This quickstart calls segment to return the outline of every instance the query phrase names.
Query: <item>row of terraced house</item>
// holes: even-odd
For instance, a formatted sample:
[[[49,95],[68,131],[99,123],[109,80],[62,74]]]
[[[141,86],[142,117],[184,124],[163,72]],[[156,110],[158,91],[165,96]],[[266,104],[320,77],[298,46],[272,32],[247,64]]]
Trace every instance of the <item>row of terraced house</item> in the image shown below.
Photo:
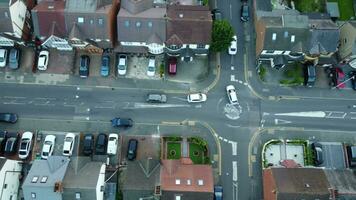
[[[8,20],[1,20],[0,29],[0,46],[28,45],[40,43],[44,47],[51,48],[63,51],[71,51],[75,49],[83,50],[90,53],[115,52],[121,52],[139,55],[146,55],[151,54],[156,55],[165,53],[169,55],[179,57],[183,60],[190,61],[196,56],[207,56],[211,37],[210,33],[212,29],[212,17],[208,7],[200,5],[198,1],[192,1],[188,5],[176,0],[165,1],[151,0],[99,0],[38,0],[36,5],[35,1],[5,0],[0,0],[0,15]]]

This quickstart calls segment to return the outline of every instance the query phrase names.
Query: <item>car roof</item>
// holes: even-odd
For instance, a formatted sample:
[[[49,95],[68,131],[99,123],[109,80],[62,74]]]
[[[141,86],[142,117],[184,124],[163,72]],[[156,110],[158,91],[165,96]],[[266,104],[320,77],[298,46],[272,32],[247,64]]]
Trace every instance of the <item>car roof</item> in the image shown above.
[[[200,99],[200,93],[196,93],[194,94],[190,94],[191,99]]]
[[[154,66],[155,62],[155,60],[151,58],[150,58],[149,62],[149,66]]]

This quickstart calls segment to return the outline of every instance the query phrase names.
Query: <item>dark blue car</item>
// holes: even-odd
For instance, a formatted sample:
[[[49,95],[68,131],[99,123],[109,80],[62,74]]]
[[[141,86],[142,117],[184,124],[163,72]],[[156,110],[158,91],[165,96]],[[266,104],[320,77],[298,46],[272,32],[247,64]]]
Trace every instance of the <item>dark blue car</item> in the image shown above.
[[[101,71],[100,70],[101,76],[106,77],[109,75],[110,67],[110,57],[106,55],[107,56],[103,56],[102,58]]]
[[[222,186],[214,186],[214,200],[223,200],[223,190]]]
[[[128,118],[115,118],[111,120],[112,126],[113,127],[132,127],[133,123],[132,119]]]

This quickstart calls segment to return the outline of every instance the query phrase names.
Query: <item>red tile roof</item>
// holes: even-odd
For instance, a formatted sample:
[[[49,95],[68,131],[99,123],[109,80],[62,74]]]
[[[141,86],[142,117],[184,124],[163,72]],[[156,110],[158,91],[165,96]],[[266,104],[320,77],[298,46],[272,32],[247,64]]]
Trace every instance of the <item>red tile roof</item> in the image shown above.
[[[162,190],[170,191],[201,192],[213,192],[213,176],[212,167],[209,165],[195,165],[190,162],[186,161],[190,158],[185,158],[181,160],[162,160],[161,175],[161,186]]]

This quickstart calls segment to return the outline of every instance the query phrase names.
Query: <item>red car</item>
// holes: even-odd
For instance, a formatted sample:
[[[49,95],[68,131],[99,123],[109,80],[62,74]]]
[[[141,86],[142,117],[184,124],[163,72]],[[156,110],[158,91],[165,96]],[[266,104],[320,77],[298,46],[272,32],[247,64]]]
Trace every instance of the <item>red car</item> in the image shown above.
[[[177,58],[175,57],[170,57],[169,60],[169,66],[168,73],[171,75],[175,75],[177,70]]]

